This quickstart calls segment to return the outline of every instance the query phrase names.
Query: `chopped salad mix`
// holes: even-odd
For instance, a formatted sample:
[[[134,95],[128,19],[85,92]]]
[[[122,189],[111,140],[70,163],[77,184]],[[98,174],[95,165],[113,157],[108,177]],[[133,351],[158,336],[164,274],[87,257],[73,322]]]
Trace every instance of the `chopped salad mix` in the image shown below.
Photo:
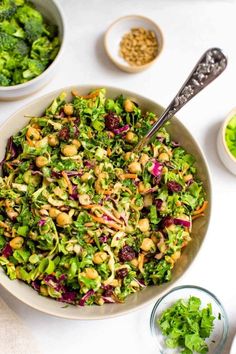
[[[20,279],[30,285],[43,296],[48,296],[67,303],[85,305],[123,302],[128,295],[136,292],[150,285],[158,285],[171,279],[171,273],[175,263],[181,257],[181,252],[191,239],[191,232],[193,219],[202,215],[207,204],[202,184],[196,177],[196,170],[193,157],[173,140],[165,128],[160,129],[155,139],[138,155],[132,152],[137,141],[146,133],[157,118],[154,113],[142,111],[136,103],[121,95],[115,99],[107,98],[105,89],[96,89],[84,97],[73,91],[73,99],[67,103],[65,92],[56,98],[41,117],[31,117],[27,126],[9,139],[5,157],[1,164],[3,173],[0,179],[0,262],[10,279]]]

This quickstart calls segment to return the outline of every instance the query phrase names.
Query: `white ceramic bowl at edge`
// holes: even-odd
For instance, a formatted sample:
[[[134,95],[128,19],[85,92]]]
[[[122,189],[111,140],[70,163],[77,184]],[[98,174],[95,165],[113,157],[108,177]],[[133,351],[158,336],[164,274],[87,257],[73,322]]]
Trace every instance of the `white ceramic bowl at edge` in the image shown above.
[[[236,116],[236,108],[234,108],[227,116],[220,128],[217,138],[217,147],[219,156],[222,162],[229,171],[235,175],[236,175],[236,159],[232,154],[229,149],[226,143],[225,135],[226,133],[226,128],[229,122],[233,117],[234,116]]]
[[[34,93],[40,89],[48,83],[52,79],[55,74],[57,70],[62,57],[64,47],[65,31],[65,21],[63,15],[63,11],[61,10],[59,5],[52,0],[42,0],[44,1],[36,0],[30,0],[35,6],[43,15],[49,22],[58,25],[59,36],[61,44],[59,51],[56,57],[52,63],[48,67],[44,72],[37,77],[25,83],[12,86],[0,86],[0,100],[11,101],[23,98]]]
[[[192,230],[192,240],[184,250],[179,260],[177,261],[172,274],[172,281],[158,286],[150,286],[139,292],[128,297],[125,303],[119,304],[106,304],[102,306],[88,306],[82,307],[70,305],[65,307],[63,303],[58,302],[53,299],[40,296],[36,291],[21,281],[17,280],[11,281],[0,267],[0,284],[6,288],[9,292],[23,302],[36,309],[55,316],[72,319],[102,319],[122,315],[144,306],[153,300],[161,296],[172,287],[175,282],[184,274],[198,254],[206,235],[210,219],[211,207],[211,183],[209,171],[206,160],[200,147],[191,134],[179,120],[173,117],[168,129],[174,141],[178,141],[187,151],[195,156],[198,170],[198,174],[203,183],[208,203],[208,207],[203,218],[195,219]],[[98,87],[93,85],[79,86],[74,85],[69,87],[59,89],[33,101],[13,114],[0,128],[1,135],[0,146],[0,160],[4,158],[6,144],[9,137],[15,134],[27,124],[29,118],[24,116],[41,116],[44,112],[46,107],[50,105],[53,99],[58,96],[61,92],[66,92],[68,100],[72,99],[71,91],[76,88],[80,94],[83,95]],[[159,117],[163,111],[163,107],[151,100],[135,93],[118,88],[104,86],[107,90],[107,97],[113,98],[118,96],[122,93],[126,97],[133,98],[139,105],[143,111],[155,112]]]

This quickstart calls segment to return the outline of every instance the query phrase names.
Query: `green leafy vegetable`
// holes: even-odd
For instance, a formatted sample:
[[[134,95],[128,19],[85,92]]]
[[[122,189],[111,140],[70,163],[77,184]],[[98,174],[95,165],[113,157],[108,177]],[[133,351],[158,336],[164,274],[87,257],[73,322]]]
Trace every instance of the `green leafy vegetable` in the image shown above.
[[[227,145],[230,151],[235,158],[236,158],[236,116],[234,116],[229,122],[226,128],[225,137]]]
[[[20,84],[26,82],[39,75],[49,66],[56,56],[60,47],[60,43],[56,26],[47,23],[40,12],[35,8],[33,4],[24,0],[1,0],[0,5],[0,86],[8,86]]]
[[[178,347],[181,353],[190,354],[197,352],[203,354],[208,352],[208,347],[205,341],[206,338],[210,337],[213,330],[215,318],[212,313],[212,307],[209,303],[205,308],[201,309],[201,300],[196,297],[192,296],[186,301],[181,299],[168,308],[163,312],[158,320],[158,324],[160,327],[162,334],[167,337],[165,342],[168,348],[176,348]]]

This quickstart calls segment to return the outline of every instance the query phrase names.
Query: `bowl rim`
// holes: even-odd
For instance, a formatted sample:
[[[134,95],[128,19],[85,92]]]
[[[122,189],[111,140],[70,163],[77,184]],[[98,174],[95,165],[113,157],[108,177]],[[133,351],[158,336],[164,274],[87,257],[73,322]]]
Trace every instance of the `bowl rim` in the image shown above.
[[[234,157],[229,148],[226,142],[226,129],[228,124],[233,117],[234,116],[236,116],[236,107],[229,112],[224,121],[222,126],[221,135],[221,139],[222,137],[223,144],[225,151],[229,157],[232,161],[232,162],[236,164],[236,157]]]
[[[163,52],[164,43],[164,39],[163,32],[158,24],[153,20],[147,17],[142,15],[131,14],[129,15],[121,16],[110,24],[105,33],[104,38],[104,44],[105,50],[108,56],[116,66],[123,68],[125,70],[129,69],[133,71],[139,71],[143,69],[147,68],[155,62]],[[161,42],[160,44],[158,40],[159,48],[158,52],[154,59],[147,63],[139,66],[137,65],[131,65],[122,63],[115,59],[115,58],[111,53],[108,48],[109,48],[108,43],[108,37],[111,32],[118,23],[123,21],[126,20],[133,19],[131,18],[135,18],[143,20],[152,24],[155,28],[155,32],[158,32],[161,38]]]
[[[162,302],[165,299],[171,294],[180,291],[178,290],[188,289],[192,289],[197,290],[203,293],[204,293],[212,299],[219,307],[223,316],[223,336],[217,348],[217,352],[215,353],[221,353],[221,351],[224,347],[228,336],[229,328],[229,322],[227,313],[223,305],[220,301],[217,296],[207,289],[197,285],[181,285],[173,288],[157,300],[152,310],[150,318],[150,327],[151,333],[153,337],[153,339],[156,335],[154,331],[155,325],[155,317],[158,307]],[[163,354],[163,351],[159,353]],[[176,301],[178,300],[177,298]]]
[[[50,0],[54,5],[57,10],[59,16],[61,21],[62,27],[62,36],[59,50],[55,58],[51,63],[41,74],[34,78],[24,83],[8,86],[0,86],[0,93],[3,92],[9,92],[20,89],[24,89],[24,88],[29,86],[32,84],[36,83],[45,77],[53,68],[57,63],[60,59],[62,54],[63,54],[65,46],[65,36],[67,32],[67,27],[65,17],[64,17],[62,8],[60,4],[54,0]]]
[[[39,102],[52,95],[55,97],[60,92],[70,92],[74,89],[89,90],[100,88],[105,88],[108,90],[114,90],[120,93],[124,93],[126,95],[131,95],[130,97],[147,101],[155,105],[164,110],[164,108],[157,102],[153,99],[134,91],[116,86],[93,84],[87,83],[89,84],[79,84],[69,85],[55,89],[31,100],[20,107],[11,114],[5,121],[0,124],[0,131],[9,123],[18,112],[23,110],[30,106],[38,103]],[[155,295],[133,307],[128,309],[124,309],[118,313],[104,315],[100,316],[98,315],[91,317],[87,316],[82,317],[78,316],[72,316],[66,313],[62,315],[63,314],[58,313],[56,309],[49,310],[40,308],[37,304],[29,301],[19,294],[11,292],[6,285],[1,283],[1,286],[12,295],[19,300],[28,305],[28,306],[45,314],[49,314],[58,318],[62,318],[74,320],[100,320],[122,316],[141,309],[153,302],[159,296],[164,296],[162,295]],[[190,269],[193,265],[204,244],[209,227],[211,223],[212,197],[212,178],[210,169],[205,155],[200,145],[187,127],[175,116],[175,119],[180,127],[186,130],[190,135],[193,142],[199,151],[206,168],[208,184],[209,203],[208,204],[209,215],[207,224],[205,230],[205,236],[202,241],[195,256],[191,260],[188,266],[176,280],[179,281]],[[167,289],[162,290],[162,294],[166,294],[170,291]],[[1,279],[1,272],[0,277]]]

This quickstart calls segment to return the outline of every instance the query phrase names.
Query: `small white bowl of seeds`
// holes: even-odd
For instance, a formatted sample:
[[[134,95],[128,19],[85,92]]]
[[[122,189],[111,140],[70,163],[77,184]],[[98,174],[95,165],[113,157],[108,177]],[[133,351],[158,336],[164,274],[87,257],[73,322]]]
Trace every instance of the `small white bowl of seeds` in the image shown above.
[[[105,49],[107,54],[114,64],[122,70],[131,73],[138,72],[148,68],[156,61],[163,49],[163,35],[161,30],[157,24],[148,18],[138,15],[130,15],[128,16],[122,17],[111,24],[105,34],[104,41]]]

